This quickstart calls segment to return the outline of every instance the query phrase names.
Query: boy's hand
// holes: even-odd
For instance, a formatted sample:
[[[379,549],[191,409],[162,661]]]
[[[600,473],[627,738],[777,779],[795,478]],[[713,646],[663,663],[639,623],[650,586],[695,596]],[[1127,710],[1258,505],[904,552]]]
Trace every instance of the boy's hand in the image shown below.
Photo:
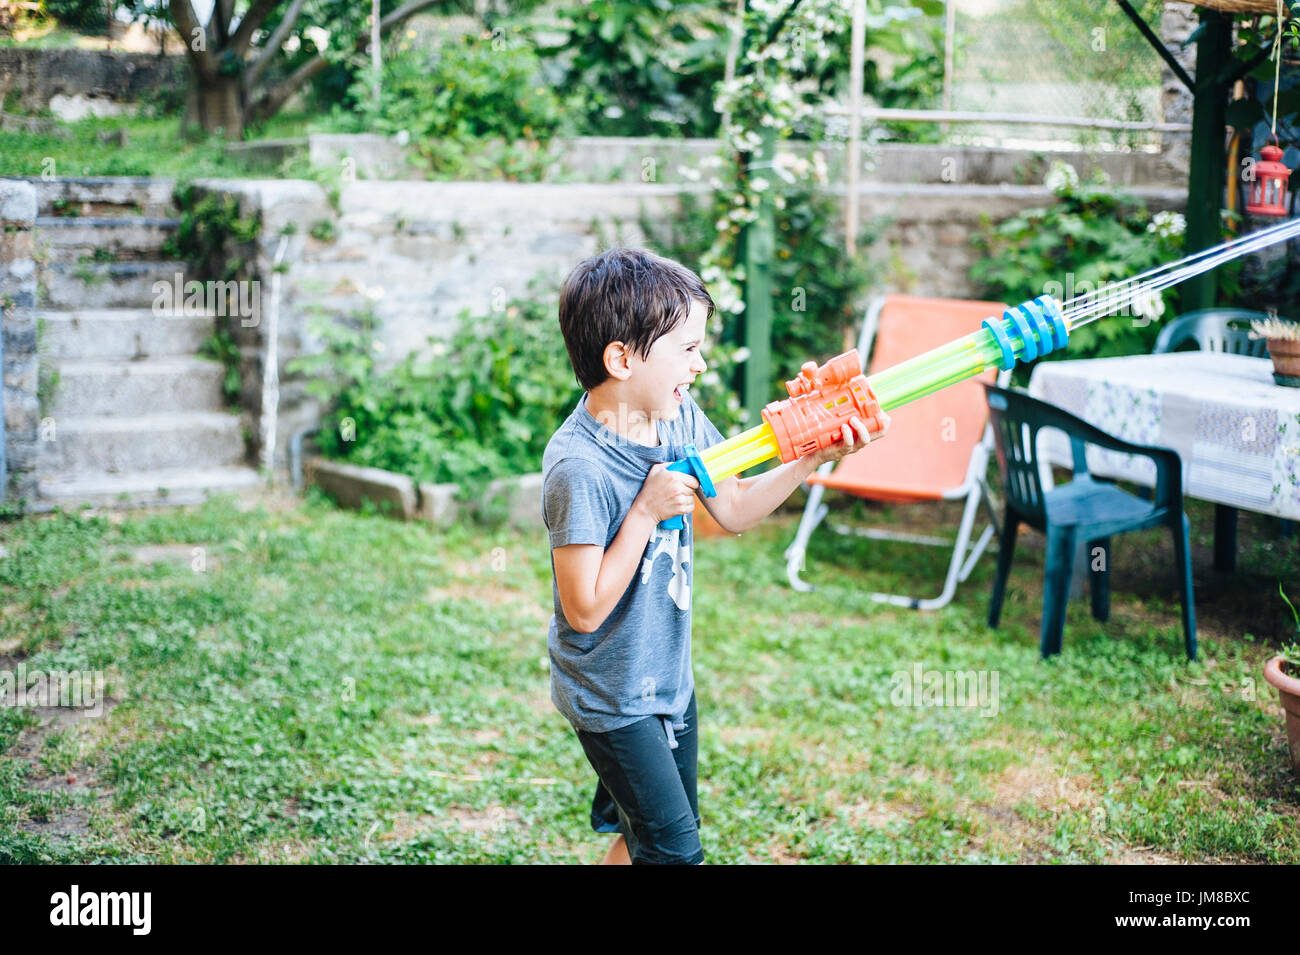
[[[842,426],[841,431],[842,440],[811,455],[815,467],[819,468],[825,463],[838,461],[845,456],[861,449],[873,440],[878,440],[886,434],[889,429],[891,422],[889,415],[882,410],[879,415],[883,426],[876,432],[869,432],[866,425],[857,415],[850,419],[852,430],[848,424]]]
[[[695,491],[700,485],[695,477],[675,471],[668,470],[666,464],[660,462],[652,467],[633,505],[641,508],[658,523],[674,516],[691,513],[694,509]]]

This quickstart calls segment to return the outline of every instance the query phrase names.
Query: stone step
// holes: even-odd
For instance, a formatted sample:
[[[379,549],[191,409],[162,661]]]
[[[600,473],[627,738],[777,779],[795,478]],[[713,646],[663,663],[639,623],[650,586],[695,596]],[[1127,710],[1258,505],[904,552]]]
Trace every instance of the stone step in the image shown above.
[[[225,367],[217,361],[191,357],[170,357],[134,362],[127,361],[69,360],[57,363],[55,369],[58,375],[50,412],[57,422],[60,417],[101,416],[128,417],[166,411],[221,411],[224,406],[222,385],[225,374]]]
[[[148,414],[130,417],[116,416],[70,417],[56,418],[49,439],[38,444],[38,474],[58,474],[79,475],[92,472],[121,473],[193,466],[220,467],[241,464],[246,457],[241,418],[237,415],[218,412]]]
[[[35,238],[38,245],[47,245],[49,254],[48,261],[54,263],[78,263],[100,257],[97,261],[155,261],[161,258],[163,243],[177,230],[178,219],[135,216],[70,218],[38,216],[35,222]]]
[[[37,216],[141,216],[162,217],[176,215],[172,196],[175,180],[149,177],[58,177],[46,180],[39,177],[23,177],[37,189]]]
[[[45,307],[76,309],[93,308],[150,307],[159,295],[152,290],[156,282],[167,282],[169,288],[177,282],[177,274],[185,275],[186,265],[179,262],[123,262],[119,263],[89,263],[85,264],[51,263],[38,271],[38,277],[43,293],[42,303]]]
[[[65,360],[88,359],[126,361],[150,357],[193,356],[216,328],[216,319],[211,315],[191,316],[177,315],[167,312],[157,315],[149,309],[80,309],[66,312],[52,311],[37,311],[37,320],[44,323],[41,341],[42,360]]]
[[[256,494],[263,483],[255,469],[247,467],[205,468],[181,468],[113,474],[101,472],[79,474],[75,476],[49,476],[38,479],[36,500],[29,506],[32,511],[49,511],[56,507],[75,508],[83,504],[106,507],[197,504],[213,494]]]

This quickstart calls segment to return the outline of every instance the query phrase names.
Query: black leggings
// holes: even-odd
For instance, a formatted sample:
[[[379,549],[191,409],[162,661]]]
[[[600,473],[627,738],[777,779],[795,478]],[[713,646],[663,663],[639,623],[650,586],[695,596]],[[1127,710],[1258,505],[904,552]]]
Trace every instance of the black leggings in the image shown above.
[[[599,781],[593,799],[591,818],[593,828],[599,832],[622,832],[633,864],[700,864],[705,859],[699,836],[700,820],[697,799],[697,760],[698,744],[696,701],[693,693],[684,716],[685,728],[673,731],[678,745],[672,749],[661,717],[650,716],[608,733],[576,732]]]

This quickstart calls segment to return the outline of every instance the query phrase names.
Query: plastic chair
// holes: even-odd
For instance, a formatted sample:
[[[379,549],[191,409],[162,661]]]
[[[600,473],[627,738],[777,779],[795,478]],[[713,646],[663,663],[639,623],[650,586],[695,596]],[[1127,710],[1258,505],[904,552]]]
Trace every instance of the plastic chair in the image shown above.
[[[1249,322],[1269,318],[1266,313],[1242,309],[1222,308],[1209,308],[1186,313],[1174,319],[1162,329],[1153,348],[1153,354],[1172,352],[1188,340],[1194,340],[1200,350],[1213,351],[1264,358],[1268,357],[1267,342],[1263,339],[1250,339]]]
[[[945,538],[831,524],[834,532],[953,549],[942,593],[930,599],[900,594],[870,593],[871,600],[916,609],[937,610],[951,601],[958,583],[965,580],[997,531],[997,517],[985,478],[993,444],[980,382],[994,378],[992,370],[893,411],[891,429],[881,444],[822,467],[808,479],[809,495],[794,541],[785,551],[789,583],[803,593],[815,589],[800,578],[810,538],[829,512],[822,499],[829,488],[869,500],[902,502],[964,500],[965,506],[955,542]],[[857,349],[864,362],[871,353],[870,374],[976,331],[985,318],[1002,315],[1006,307],[1002,303],[892,295],[877,298],[869,306]],[[981,498],[987,506],[990,522],[973,546],[970,542]],[[1010,373],[1003,372],[997,379],[1005,385]]]
[[[1211,308],[1190,312],[1176,318],[1162,329],[1153,348],[1153,354],[1172,352],[1189,340],[1194,341],[1200,350],[1215,351],[1261,358],[1268,358],[1267,340],[1250,338],[1249,321],[1268,319],[1266,312],[1227,308]],[[1219,571],[1231,572],[1236,567],[1238,509],[1229,505],[1215,504],[1215,550],[1214,565]]]
[[[1048,536],[1040,648],[1043,658],[1060,652],[1074,559],[1079,542],[1103,548],[1101,568],[1091,570],[1091,607],[1093,616],[1104,623],[1109,617],[1109,570],[1110,538],[1117,534],[1158,526],[1168,527],[1172,534],[1182,594],[1182,618],[1187,658],[1196,659],[1195,617],[1188,522],[1182,507],[1182,472],[1180,456],[1171,449],[1138,445],[1123,441],[1050,404],[1018,392],[986,384],[998,461],[1005,487],[1006,509],[988,617],[990,627],[998,625],[1020,522],[1025,523]],[[1154,501],[1145,501],[1107,482],[1094,479],[1088,471],[1085,445],[1151,458],[1157,471]],[[1070,482],[1054,488],[1043,488],[1037,449],[1037,436],[1042,428],[1058,428],[1070,438],[1074,476]]]

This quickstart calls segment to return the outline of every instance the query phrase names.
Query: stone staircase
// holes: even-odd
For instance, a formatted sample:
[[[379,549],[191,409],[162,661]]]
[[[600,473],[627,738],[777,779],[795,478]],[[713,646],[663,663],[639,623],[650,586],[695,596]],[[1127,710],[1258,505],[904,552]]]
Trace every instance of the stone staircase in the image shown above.
[[[164,260],[162,245],[176,227],[169,180],[99,178],[85,179],[31,180],[39,193],[35,237],[37,247],[39,346],[42,371],[58,375],[52,398],[42,413],[42,439],[38,443],[36,508],[193,503],[212,493],[248,490],[259,484],[257,472],[247,465],[241,417],[225,408],[222,390],[224,367],[218,362],[197,356],[201,343],[217,328],[215,316],[180,316],[153,310],[155,281],[175,283],[185,263]]]

